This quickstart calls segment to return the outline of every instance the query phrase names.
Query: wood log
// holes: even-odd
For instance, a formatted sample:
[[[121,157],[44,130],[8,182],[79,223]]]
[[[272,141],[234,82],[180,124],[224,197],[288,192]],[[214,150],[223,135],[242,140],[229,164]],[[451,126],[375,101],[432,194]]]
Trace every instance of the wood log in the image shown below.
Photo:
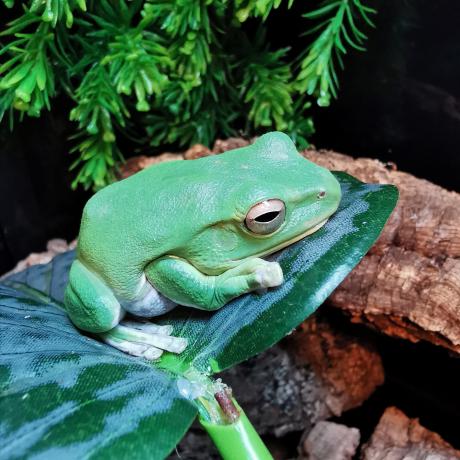
[[[432,432],[420,425],[417,419],[410,419],[401,411],[394,407],[386,409],[368,443],[363,446],[361,453],[361,460],[426,460],[430,459],[437,460],[456,460],[460,459],[460,451],[454,449],[437,434]]]

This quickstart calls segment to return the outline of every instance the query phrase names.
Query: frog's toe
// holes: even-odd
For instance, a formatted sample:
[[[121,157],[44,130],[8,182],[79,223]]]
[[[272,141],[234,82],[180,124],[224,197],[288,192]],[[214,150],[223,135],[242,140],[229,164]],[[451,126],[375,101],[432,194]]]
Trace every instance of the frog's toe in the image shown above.
[[[164,351],[155,347],[148,347],[146,351],[144,352],[142,356],[146,359],[149,360],[156,360],[160,358]]]
[[[173,331],[173,325],[157,325],[149,322],[139,321],[122,321],[120,324],[125,327],[135,329],[146,333],[164,335],[170,336]]]
[[[130,355],[138,357],[143,357],[149,360],[153,360],[157,359],[162,355],[163,351],[155,347],[139,343],[132,342],[127,340],[120,339],[116,337],[108,335],[108,336],[103,337],[104,342],[121,351]]]
[[[187,339],[179,337],[168,336],[160,334],[152,334],[140,333],[143,335],[138,338],[144,343],[158,348],[163,350],[178,354],[182,352],[186,348],[187,344]]]
[[[156,347],[162,350],[169,351],[175,353],[180,353],[187,347],[187,339],[180,337],[170,336],[174,328],[170,325],[165,325],[161,326],[150,323],[144,322],[127,321],[120,323],[117,327],[120,332],[131,339],[130,340]]]
[[[180,353],[187,347],[187,339],[179,337],[174,337],[170,335],[172,331],[172,326],[161,326],[149,323],[135,322],[128,321],[119,324],[119,325],[107,332],[99,334],[103,341],[112,346],[134,356],[142,356],[149,360],[158,359],[165,350],[174,353]]]
[[[283,282],[283,274],[282,270],[280,266],[277,262],[270,262],[265,265],[257,269],[255,273],[255,278],[258,283],[262,288],[275,287],[281,285]]]

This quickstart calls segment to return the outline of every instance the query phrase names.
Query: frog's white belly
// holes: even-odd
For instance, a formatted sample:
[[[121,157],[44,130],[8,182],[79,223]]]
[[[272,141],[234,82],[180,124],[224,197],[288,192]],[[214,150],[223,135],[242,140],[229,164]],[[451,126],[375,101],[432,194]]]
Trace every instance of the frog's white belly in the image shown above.
[[[118,299],[123,309],[128,312],[136,316],[143,317],[153,317],[165,314],[177,306],[177,304],[160,293],[144,278],[142,287],[138,296],[134,300]]]

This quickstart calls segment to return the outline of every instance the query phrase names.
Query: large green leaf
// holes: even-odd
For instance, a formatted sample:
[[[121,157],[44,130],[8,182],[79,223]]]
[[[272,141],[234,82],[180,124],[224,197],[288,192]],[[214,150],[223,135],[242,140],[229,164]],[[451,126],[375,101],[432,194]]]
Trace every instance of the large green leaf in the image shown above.
[[[47,265],[36,266],[6,279],[0,291],[0,389],[0,454],[21,456],[41,453],[44,459],[64,451],[76,458],[96,455],[161,458],[174,447],[191,422],[196,412],[193,404],[181,397],[171,373],[181,374],[192,367],[198,371],[213,372],[229,367],[256,354],[276,342],[313,312],[361,259],[379,235],[397,200],[397,190],[394,186],[365,184],[343,173],[337,173],[344,194],[339,209],[321,230],[275,255],[285,273],[285,284],[262,295],[250,294],[234,300],[219,311],[211,313],[180,307],[156,322],[174,324],[174,334],[188,337],[189,345],[181,355],[165,355],[156,368],[139,359],[129,357],[78,333],[60,308],[69,268],[74,256],[73,252],[60,255]]]
[[[0,287],[0,459],[25,458],[49,459],[56,458],[127,458],[131,459],[164,458],[184,434],[195,417],[197,411],[193,403],[183,398],[179,392],[174,378],[139,359],[133,359],[79,333],[68,320],[66,314],[52,300],[30,290],[24,293],[6,286]]]

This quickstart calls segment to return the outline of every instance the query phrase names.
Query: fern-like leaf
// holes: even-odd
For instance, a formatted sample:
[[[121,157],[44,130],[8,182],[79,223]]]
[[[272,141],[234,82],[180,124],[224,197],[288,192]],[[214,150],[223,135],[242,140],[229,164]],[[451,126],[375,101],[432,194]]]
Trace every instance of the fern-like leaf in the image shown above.
[[[9,107],[18,110],[21,114],[26,113],[30,116],[39,116],[43,108],[50,109],[50,98],[55,95],[54,71],[49,61],[50,45],[54,37],[48,24],[42,22],[32,14],[27,14],[10,23],[8,29],[2,33],[6,36],[10,35],[14,37],[12,41],[2,49],[2,54],[7,55],[6,59],[0,67],[0,99],[6,102],[0,105],[0,120]],[[23,32],[34,24],[39,24],[33,32]]]
[[[343,68],[342,55],[347,54],[346,45],[360,51],[365,51],[363,44],[367,37],[360,29],[357,24],[358,19],[370,26],[374,25],[370,18],[370,14],[376,14],[375,10],[363,4],[361,0],[325,0],[318,8],[303,15],[306,18],[313,20],[321,20],[320,24],[309,30],[307,34],[320,32],[316,39],[310,45],[300,60],[300,70],[297,76],[297,89],[301,92],[316,96],[318,105],[325,106],[330,104],[331,97],[337,98],[338,82],[335,60]]]
[[[115,163],[121,156],[115,142],[116,138],[114,124],[124,127],[129,114],[122,99],[111,82],[106,69],[103,65],[97,64],[90,69],[82,81],[75,94],[76,105],[70,113],[70,119],[77,122],[79,131],[75,138],[81,138],[80,142],[71,152],[78,152],[79,156],[70,168],[74,169],[80,166],[78,174],[72,185],[74,189],[80,184],[86,189],[91,187],[99,189],[111,182],[114,178],[113,167]]]

